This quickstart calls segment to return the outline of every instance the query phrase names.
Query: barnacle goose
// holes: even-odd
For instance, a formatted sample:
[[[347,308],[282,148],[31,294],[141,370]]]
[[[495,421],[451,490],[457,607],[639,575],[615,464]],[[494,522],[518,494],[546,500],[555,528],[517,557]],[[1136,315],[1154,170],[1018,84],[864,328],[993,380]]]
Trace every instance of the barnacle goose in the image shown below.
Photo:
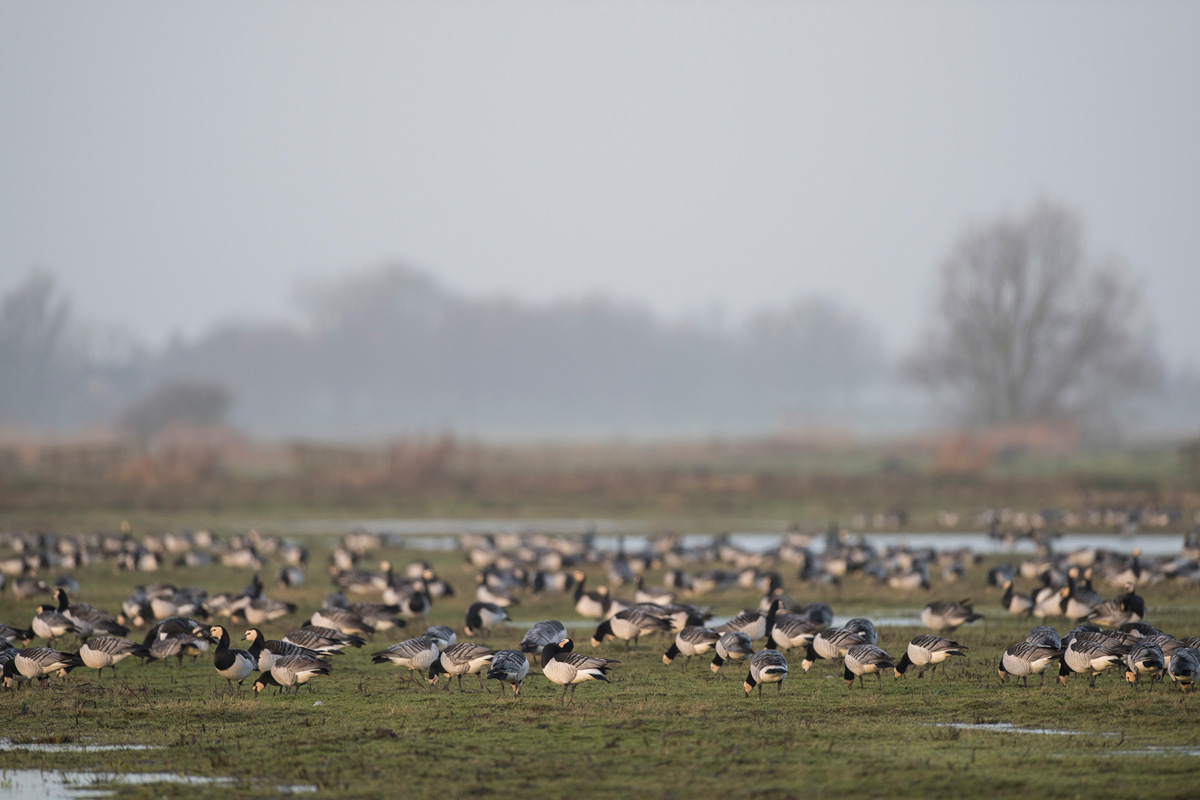
[[[1042,674],[1051,662],[1062,657],[1064,649],[1028,642],[1021,642],[1012,645],[1002,654],[998,668],[998,674],[1001,682],[1007,681],[1009,675],[1020,677],[1026,686],[1029,674]]]
[[[430,639],[437,643],[440,649],[444,649],[457,643],[457,636],[453,629],[448,626],[442,625],[435,625],[427,628],[422,636]]]
[[[905,653],[895,667],[895,678],[898,679],[903,676],[909,666],[916,666],[918,670],[918,679],[922,677],[926,667],[931,667],[931,679],[938,666],[952,656],[965,656],[965,646],[940,636],[929,634],[915,636],[909,643]]]
[[[365,646],[365,640],[358,636],[342,633],[341,631],[326,627],[309,625],[289,633],[283,637],[283,641],[321,652],[340,652],[348,647],[361,647]]]
[[[36,636],[47,639],[49,645],[68,633],[74,633],[82,638],[82,633],[73,621],[49,606],[38,606],[31,622],[31,628]]]
[[[129,629],[123,625],[119,624],[115,618],[108,614],[87,604],[70,602],[66,590],[60,587],[54,590],[54,596],[58,604],[58,612],[73,622],[78,630],[81,638],[86,639],[98,631],[108,635],[120,637],[129,634]]]
[[[777,688],[777,697],[781,692],[782,682],[787,677],[788,671],[787,662],[785,656],[777,650],[767,648],[759,651],[750,660],[749,671],[744,683],[745,696],[748,697],[756,684],[758,685],[760,698],[762,693],[762,683],[775,683]]]
[[[530,666],[526,656],[521,652],[514,650],[502,650],[495,653],[491,662],[487,677],[500,681],[501,697],[504,693],[503,686],[507,683],[513,687],[514,697],[519,695],[523,680],[528,674]]]
[[[833,660],[843,659],[850,647],[862,644],[871,644],[867,634],[861,631],[851,630],[845,627],[826,628],[816,634],[808,645],[805,658],[800,664],[806,673],[818,658]]]
[[[467,674],[477,674],[482,689],[487,690],[481,670],[492,661],[494,654],[491,649],[477,644],[467,642],[456,644],[440,652],[439,657],[432,662],[428,672],[429,683],[436,683],[439,675],[457,676],[459,687],[462,691],[462,675]],[[449,689],[448,681],[445,689]]]
[[[468,636],[474,636],[482,633],[489,635],[494,628],[509,617],[503,608],[492,603],[479,601],[472,604],[467,610],[464,630]]]
[[[896,665],[885,651],[873,644],[858,644],[848,649],[844,658],[844,678],[848,687],[852,687],[855,675],[863,687],[863,675],[875,673],[878,681],[882,684],[882,670],[890,668],[894,669]]]
[[[965,599],[957,602],[947,601],[935,601],[928,604],[923,610],[921,616],[922,624],[942,634],[951,632],[961,626],[983,618],[982,614],[974,613],[970,599]]]
[[[307,658],[323,660],[333,655],[341,655],[341,650],[317,650],[281,640],[267,640],[259,629],[246,630],[242,640],[251,642],[247,652],[255,659],[256,667],[259,671],[269,671],[276,658],[291,655],[299,655]]]
[[[1190,647],[1180,647],[1172,654],[1168,668],[1168,673],[1173,682],[1177,684],[1182,692],[1187,692],[1200,676],[1200,650]]]
[[[76,653],[66,653],[47,647],[33,647],[15,651],[13,662],[16,673],[30,680],[39,680],[44,686],[51,673],[58,672],[62,674],[84,664]]]
[[[85,666],[96,669],[102,677],[103,668],[110,667],[114,678],[116,677],[116,664],[133,654],[147,659],[150,655],[150,650],[145,646],[123,638],[102,636],[90,638],[81,645],[79,655]]]
[[[1166,662],[1162,649],[1155,641],[1144,640],[1136,644],[1125,657],[1126,671],[1125,675],[1126,679],[1131,685],[1136,684],[1141,676],[1148,676],[1153,678],[1159,675],[1165,670]]]
[[[299,687],[318,675],[330,675],[330,666],[322,661],[294,655],[277,657],[270,670],[261,673],[254,685],[254,691],[259,695],[267,685],[276,685],[282,689],[291,688],[295,694]]]
[[[229,648],[230,640],[228,632],[223,626],[216,625],[209,628],[209,635],[217,644],[214,654],[214,666],[218,674],[225,678],[229,686],[230,694],[234,694],[233,683],[237,682],[239,692],[244,681],[257,667],[257,659],[245,650]]]
[[[720,635],[714,647],[715,652],[711,667],[712,673],[717,673],[726,661],[741,661],[753,654],[753,646],[749,635],[742,631],[730,631]]]
[[[423,674],[439,656],[440,650],[438,643],[432,639],[423,636],[413,638],[391,645],[383,650],[372,653],[372,663],[390,663],[398,667],[408,667],[408,680],[417,683],[414,673],[419,672]]]
[[[567,638],[567,632],[565,626],[559,620],[543,620],[534,623],[522,638],[519,648],[522,653],[540,653],[545,645]]]
[[[572,639],[566,638],[559,642],[546,645],[542,652],[542,662],[543,674],[552,682],[563,686],[563,692],[560,696],[560,705],[565,701],[567,688],[571,688],[571,699],[573,703],[576,685],[587,680],[598,680],[609,682],[606,674],[618,661],[572,652],[573,644]]]
[[[642,608],[635,607],[621,611],[598,625],[591,642],[593,647],[597,647],[610,636],[624,640],[626,651],[644,633],[671,631],[670,623]]]
[[[684,667],[689,663],[692,656],[705,654],[714,647],[722,635],[708,628],[696,624],[685,628],[677,634],[672,644],[662,657],[663,665],[669,665],[675,657],[681,654],[685,656]]]

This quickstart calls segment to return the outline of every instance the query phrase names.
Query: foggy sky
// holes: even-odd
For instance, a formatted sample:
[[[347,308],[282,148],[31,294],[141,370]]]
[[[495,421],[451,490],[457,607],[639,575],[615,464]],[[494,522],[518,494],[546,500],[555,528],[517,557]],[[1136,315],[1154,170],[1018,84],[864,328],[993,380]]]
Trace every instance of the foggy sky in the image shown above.
[[[34,266],[51,269],[81,315],[120,323],[155,344],[176,332],[193,337],[219,320],[284,317],[298,280],[398,260],[430,273],[456,291],[542,301],[599,293],[649,306],[661,314],[733,321],[756,309],[815,294],[835,298],[879,327],[894,352],[908,347],[932,306],[936,266],[965,223],[1023,211],[1040,195],[1079,211],[1093,252],[1120,254],[1142,278],[1168,360],[1197,361],[1199,276],[1193,231],[1200,214],[1200,47],[1200,3],[492,2],[28,3],[0,0],[0,290],[10,289]]]

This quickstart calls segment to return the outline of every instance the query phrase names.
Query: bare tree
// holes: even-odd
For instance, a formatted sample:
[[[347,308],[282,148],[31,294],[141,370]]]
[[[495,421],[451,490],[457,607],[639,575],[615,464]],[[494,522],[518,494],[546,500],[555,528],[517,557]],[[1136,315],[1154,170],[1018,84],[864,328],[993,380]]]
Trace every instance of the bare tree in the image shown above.
[[[1093,260],[1084,255],[1082,223],[1071,210],[1040,200],[1021,218],[1006,217],[964,230],[941,266],[941,287],[935,313],[916,350],[903,365],[907,376],[946,401],[965,422],[991,424],[1037,419],[1069,419],[1084,424],[1105,419],[1122,401],[1154,387],[1162,370],[1140,290],[1122,263],[1112,258]]]

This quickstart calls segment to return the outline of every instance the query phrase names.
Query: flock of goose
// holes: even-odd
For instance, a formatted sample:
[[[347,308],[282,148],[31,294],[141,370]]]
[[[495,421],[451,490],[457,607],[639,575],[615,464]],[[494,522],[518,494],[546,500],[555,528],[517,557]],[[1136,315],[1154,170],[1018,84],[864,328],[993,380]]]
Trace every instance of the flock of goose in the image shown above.
[[[382,559],[376,572],[363,567],[367,556],[390,542],[370,532],[347,535],[329,558],[329,574],[335,591],[299,626],[277,640],[266,639],[260,628],[296,615],[297,606],[268,597],[258,573],[277,560],[276,584],[293,587],[308,577],[308,548],[253,532],[223,542],[207,533],[170,533],[138,540],[126,533],[79,536],[0,534],[0,544],[12,553],[0,560],[18,601],[49,592],[55,601],[37,607],[27,629],[0,623],[0,660],[5,688],[27,681],[42,683],[80,667],[113,671],[130,656],[147,661],[207,657],[232,694],[252,677],[255,694],[271,686],[294,692],[314,678],[332,675],[334,657],[380,634],[423,621],[438,600],[456,593],[425,561],[414,561],[400,569]],[[745,668],[744,693],[774,683],[778,694],[789,673],[788,653],[799,650],[804,673],[820,660],[836,661],[848,686],[871,675],[932,672],[968,649],[946,636],[982,618],[968,601],[930,601],[921,613],[921,624],[933,631],[913,637],[898,660],[881,648],[873,621],[857,617],[837,626],[828,603],[798,603],[786,594],[781,570],[792,570],[806,588],[836,587],[851,576],[905,590],[929,589],[931,573],[952,584],[978,556],[968,551],[877,547],[832,530],[819,551],[812,536],[786,533],[768,553],[743,550],[727,537],[689,548],[680,537],[660,537],[640,551],[604,551],[588,536],[570,539],[543,535],[463,535],[462,555],[475,571],[475,600],[466,611],[462,632],[468,637],[489,636],[529,594],[552,592],[571,598],[576,615],[594,622],[593,649],[614,638],[630,649],[645,635],[669,638],[662,663],[711,654],[714,674],[728,663]],[[1064,685],[1072,674],[1086,675],[1091,686],[1106,669],[1122,670],[1130,684],[1167,677],[1186,692],[1200,676],[1200,638],[1175,638],[1149,625],[1138,587],[1163,580],[1200,582],[1200,534],[1189,533],[1178,556],[1156,559],[1093,548],[1058,554],[1047,546],[1036,557],[995,567],[986,576],[1007,613],[1041,621],[1063,619],[1077,623],[1065,636],[1043,624],[998,657],[999,680],[1042,674],[1055,662]],[[410,682],[425,686],[473,675],[509,686],[517,697],[534,660],[547,680],[562,686],[561,703],[584,681],[606,681],[619,660],[578,652],[562,621],[535,621],[514,649],[496,650],[458,638],[454,629],[441,624],[370,654],[372,662],[407,669]],[[251,584],[239,592],[212,592],[160,582],[139,586],[116,615],[70,599],[80,589],[68,571],[104,560],[119,569],[155,572],[169,562],[181,569],[217,564],[256,570]],[[762,591],[761,603],[715,625],[712,608],[682,601],[711,599],[733,585]],[[589,591],[584,567],[602,568],[608,583]],[[243,650],[216,617],[243,624]],[[652,569],[663,569],[663,587],[646,586],[645,575]],[[77,651],[54,649],[65,637],[76,637]],[[1105,598],[1096,583],[1120,587],[1120,594]],[[41,576],[48,571],[61,573],[52,591]],[[1015,591],[1018,579],[1036,584],[1028,594]],[[127,638],[132,628],[146,628],[139,641]],[[621,587],[632,587],[632,599],[618,599]]]

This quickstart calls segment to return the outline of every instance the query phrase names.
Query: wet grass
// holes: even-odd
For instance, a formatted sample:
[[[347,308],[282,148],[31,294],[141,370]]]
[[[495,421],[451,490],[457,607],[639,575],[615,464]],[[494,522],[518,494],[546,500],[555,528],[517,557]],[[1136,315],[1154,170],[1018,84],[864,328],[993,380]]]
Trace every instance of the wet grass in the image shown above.
[[[80,669],[48,686],[0,693],[0,735],[16,742],[155,745],[155,749],[87,752],[0,751],[0,769],[91,769],[110,772],[172,772],[238,779],[237,785],[170,786],[172,797],[279,796],[281,787],[314,786],[322,797],[460,796],[809,797],[981,796],[1194,797],[1200,756],[1200,699],[1163,684],[1130,688],[1116,675],[1103,675],[1092,690],[1082,681],[999,685],[996,660],[1006,645],[1023,638],[1032,622],[1003,617],[995,594],[984,594],[982,564],[959,585],[927,594],[894,592],[854,581],[838,592],[788,585],[796,599],[823,599],[839,613],[884,616],[916,611],[930,600],[974,596],[988,618],[954,635],[971,648],[969,658],[953,660],[946,677],[869,680],[849,690],[828,661],[803,674],[798,651],[788,654],[792,670],[778,698],[773,687],[745,699],[741,684],[746,670],[727,667],[714,677],[705,661],[663,666],[666,638],[644,639],[632,652],[611,641],[596,652],[622,661],[610,684],[581,684],[574,705],[559,705],[560,689],[533,671],[519,699],[479,691],[475,677],[465,679],[466,692],[421,689],[392,666],[370,664],[369,653],[405,636],[380,635],[368,646],[335,659],[334,672],[295,695],[229,695],[207,657],[196,663],[123,663],[115,680]],[[83,601],[114,610],[136,584],[157,580],[235,591],[250,582],[251,573],[220,568],[149,575],[114,574],[102,565],[76,572]],[[1179,635],[1200,634],[1200,590],[1161,585],[1145,588],[1151,622]],[[423,553],[461,593],[437,604],[426,624],[450,624],[460,632],[474,573],[453,553]],[[320,567],[329,540],[313,537],[314,565],[304,586],[267,593],[300,604],[301,614],[264,629],[273,639],[299,624],[331,588]],[[512,614],[518,620],[577,619],[568,597],[527,598]],[[733,590],[706,600],[727,615],[759,599],[753,590]],[[0,621],[27,624],[36,601],[16,602],[7,594],[0,601]],[[880,627],[881,646],[898,657],[918,628]],[[498,649],[517,645],[523,630],[507,626],[478,641]],[[159,797],[162,786],[120,786],[120,797]],[[946,723],[1057,730],[1062,734],[953,727]],[[419,554],[392,550],[381,554],[401,563]],[[590,630],[577,629],[578,648],[589,651]]]

